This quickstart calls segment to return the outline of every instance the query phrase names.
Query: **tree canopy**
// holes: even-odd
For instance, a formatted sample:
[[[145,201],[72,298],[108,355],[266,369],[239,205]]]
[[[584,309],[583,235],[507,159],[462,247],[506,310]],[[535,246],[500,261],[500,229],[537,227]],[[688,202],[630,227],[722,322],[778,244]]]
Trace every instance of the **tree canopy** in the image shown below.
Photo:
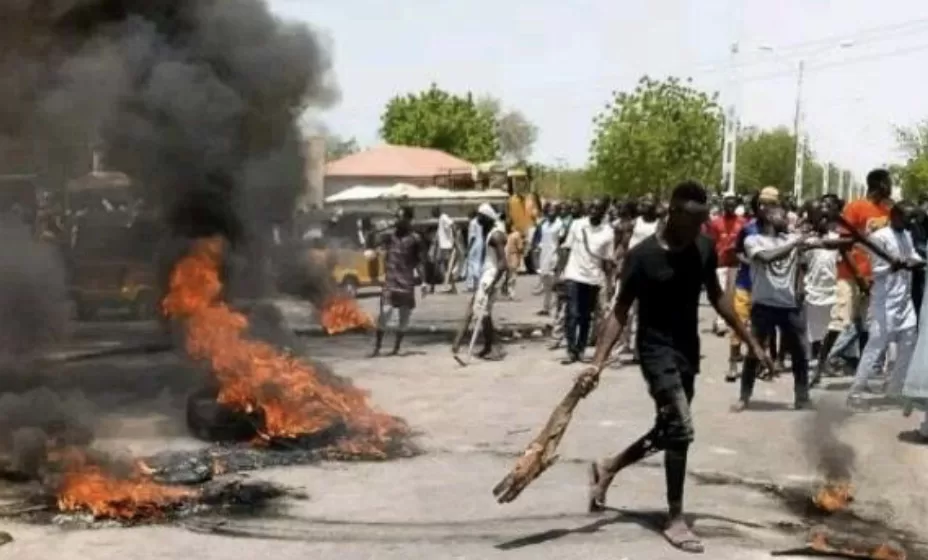
[[[736,188],[742,192],[755,190],[768,186],[775,186],[783,193],[792,193],[794,185],[796,146],[796,138],[794,133],[786,127],[779,127],[772,129],[760,129],[752,127],[743,130],[739,135],[736,165]],[[823,167],[815,161],[814,153],[807,141],[805,147],[803,175],[803,191],[806,197],[821,194]],[[833,188],[836,183],[830,183]]]
[[[721,137],[722,114],[715,95],[710,95],[691,87],[690,81],[671,78],[661,81],[644,76],[632,92],[616,92],[604,111],[594,119],[594,137],[590,150],[590,169],[592,176],[606,192],[621,195],[639,195],[646,192],[665,191],[683,179],[694,179],[709,184],[716,184],[720,175]]]
[[[922,193],[928,192],[928,119],[910,127],[901,127],[896,129],[896,136],[898,147],[906,159],[905,163],[892,168],[895,178],[906,197],[916,197]]]
[[[471,162],[482,162],[496,159],[499,149],[496,127],[493,115],[479,109],[470,93],[460,96],[445,91],[432,84],[429,89],[421,92],[394,97],[387,104],[381,119],[380,136],[388,143],[400,145],[418,146],[438,149]]]

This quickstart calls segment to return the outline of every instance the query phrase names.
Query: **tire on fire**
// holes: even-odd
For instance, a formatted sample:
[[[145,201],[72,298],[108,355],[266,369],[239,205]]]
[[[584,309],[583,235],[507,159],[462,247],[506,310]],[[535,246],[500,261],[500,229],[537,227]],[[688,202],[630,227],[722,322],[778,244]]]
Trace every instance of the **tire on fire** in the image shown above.
[[[199,439],[212,442],[230,442],[247,441],[257,437],[260,428],[263,424],[263,417],[260,410],[250,413],[245,413],[224,405],[218,402],[218,389],[214,387],[205,387],[191,394],[187,401],[187,424],[192,435]]]

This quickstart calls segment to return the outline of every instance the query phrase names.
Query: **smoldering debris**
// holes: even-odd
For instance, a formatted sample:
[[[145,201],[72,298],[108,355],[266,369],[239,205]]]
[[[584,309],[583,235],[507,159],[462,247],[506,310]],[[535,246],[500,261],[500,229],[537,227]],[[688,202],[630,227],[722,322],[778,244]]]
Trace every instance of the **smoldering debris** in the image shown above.
[[[96,412],[94,407],[78,393],[62,396],[46,389],[38,389],[21,395],[13,394],[0,394],[0,469],[6,477],[20,477],[37,480],[43,478],[49,465],[47,452],[50,446],[87,446],[93,441],[93,422]]]
[[[816,466],[824,476],[827,481],[850,481],[854,470],[856,455],[854,448],[840,439],[840,430],[851,415],[850,411],[836,403],[824,401],[817,404],[811,423],[803,424],[800,436],[806,454],[816,462]]]

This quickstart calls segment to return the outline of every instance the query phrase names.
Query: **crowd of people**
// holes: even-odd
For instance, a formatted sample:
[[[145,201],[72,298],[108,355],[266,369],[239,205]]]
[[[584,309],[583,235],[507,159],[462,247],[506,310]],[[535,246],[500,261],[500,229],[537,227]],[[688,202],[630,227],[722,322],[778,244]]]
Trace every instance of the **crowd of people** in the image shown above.
[[[832,193],[798,204],[771,186],[750,194],[708,198],[708,216],[700,232],[714,243],[717,279],[738,319],[751,328],[775,366],[760,376],[758,356],[745,350],[744,339],[718,316],[711,327],[716,336],[729,336],[730,344],[725,379],[740,387],[733,411],[750,410],[756,378],[772,379],[790,366],[796,387],[794,405],[801,409],[809,404],[809,391],[830,376],[853,376],[847,403],[853,408],[867,407],[866,393],[881,392],[897,397],[902,390],[918,341],[917,319],[925,286],[924,258],[928,237],[928,202],[891,201],[891,177],[885,169],[870,172],[866,197],[845,203]],[[632,200],[601,199],[545,203],[534,228],[525,236],[488,203],[473,211],[465,229],[436,207],[434,232],[429,240],[413,231],[411,211],[401,210],[395,230],[379,242],[386,255],[386,282],[375,352],[379,353],[389,317],[400,315],[396,352],[415,306],[415,288],[422,278],[430,278],[422,294],[434,292],[436,284],[448,284],[448,292],[456,292],[459,280],[473,296],[454,350],[457,354],[468,326],[477,323],[483,344],[475,356],[491,360],[504,357],[493,328],[493,301],[513,294],[517,273],[528,255],[538,278],[534,293],[541,296],[538,315],[553,317],[557,345],[567,348],[562,364],[588,361],[584,354],[599,332],[602,320],[616,304],[627,254],[665,226],[670,203],[649,195]],[[640,361],[640,346],[637,335],[640,302],[631,306],[629,326],[618,341],[618,353]],[[918,432],[928,440],[928,417]]]
[[[793,379],[793,408],[811,407],[810,392],[828,376],[852,376],[846,404],[856,410],[871,402],[866,393],[881,393],[909,414],[920,408],[925,418],[909,437],[928,444],[928,329],[919,329],[928,242],[928,198],[917,202],[891,199],[892,179],[884,168],[868,173],[866,197],[847,202],[830,193],[798,205],[771,186],[746,196],[710,197],[703,185],[687,181],[675,187],[665,202],[649,194],[633,201],[599,200],[546,204],[532,234],[524,240],[491,205],[481,205],[470,220],[464,247],[455,251],[453,240],[439,246],[442,266],[455,267],[455,252],[465,256],[458,265],[466,289],[474,293],[452,350],[456,358],[469,325],[484,336],[479,358],[500,359],[492,318],[493,300],[506,293],[526,251],[535,255],[542,316],[553,316],[562,327],[559,334],[567,348],[562,364],[589,363],[578,381],[593,387],[606,366],[624,352],[640,366],[657,411],[654,428],[622,452],[590,466],[590,511],[602,511],[610,482],[623,469],[656,452],[664,451],[669,519],[663,535],[676,547],[697,553],[704,548],[683,519],[683,492],[688,448],[694,437],[690,408],[701,358],[700,304],[703,292],[717,315],[710,331],[730,338],[728,364],[722,375],[739,389],[731,412],[750,411],[757,378],[772,380],[789,366]],[[415,300],[414,270],[429,261],[429,246],[410,230],[411,213],[401,210],[396,229],[385,242],[387,274],[375,355],[393,309],[400,309],[400,340]],[[454,239],[454,225],[439,213],[439,241]],[[592,335],[596,340],[593,358],[584,357]]]

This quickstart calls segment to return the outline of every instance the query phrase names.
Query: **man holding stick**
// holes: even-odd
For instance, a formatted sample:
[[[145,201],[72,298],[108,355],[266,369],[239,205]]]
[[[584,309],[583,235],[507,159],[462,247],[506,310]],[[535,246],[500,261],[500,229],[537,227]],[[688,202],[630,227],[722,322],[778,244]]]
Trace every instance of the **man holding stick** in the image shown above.
[[[496,212],[489,204],[484,203],[478,208],[477,217],[485,242],[482,253],[483,257],[482,273],[475,293],[471,300],[464,318],[452,346],[452,353],[455,360],[463,364],[458,353],[469,325],[475,319],[473,330],[471,347],[478,333],[482,332],[484,339],[484,347],[477,355],[480,359],[495,360],[503,359],[501,350],[494,354],[494,346],[496,339],[492,318],[492,309],[500,281],[507,270],[505,251],[506,238],[505,229]]]
[[[659,451],[664,451],[669,518],[662,535],[679,550],[696,553],[704,552],[703,544],[687,525],[683,515],[683,498],[688,448],[694,433],[690,409],[700,357],[700,338],[698,326],[699,299],[703,286],[717,313],[749,346],[756,355],[765,357],[765,365],[772,369],[773,365],[753,336],[737,318],[729,301],[723,298],[723,290],[716,273],[717,257],[711,240],[699,233],[708,216],[707,192],[703,186],[695,182],[684,182],[675,187],[671,196],[668,218],[656,233],[629,251],[625,258],[617,304],[602,332],[592,366],[581,374],[580,381],[588,387],[595,386],[615,343],[627,326],[629,310],[635,302],[639,305],[637,346],[642,371],[657,409],[654,428],[616,456],[592,465],[589,507],[591,512],[604,511],[606,493],[615,475],[623,469]]]

